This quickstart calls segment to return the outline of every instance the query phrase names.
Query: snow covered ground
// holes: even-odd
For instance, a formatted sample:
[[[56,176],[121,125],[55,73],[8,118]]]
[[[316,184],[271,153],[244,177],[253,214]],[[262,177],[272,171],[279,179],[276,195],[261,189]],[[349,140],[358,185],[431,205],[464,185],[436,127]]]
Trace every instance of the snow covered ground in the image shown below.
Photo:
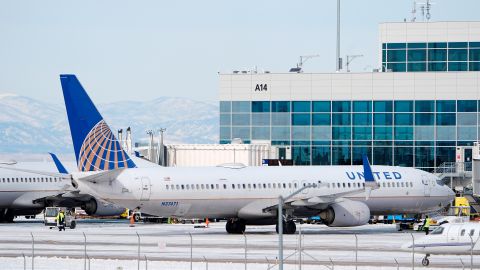
[[[137,269],[138,242],[140,238],[140,269],[145,269],[145,256],[148,261],[148,269],[190,269],[190,240],[193,244],[192,249],[193,269],[206,269],[206,259],[209,269],[244,269],[246,240],[247,270],[266,269],[275,262],[278,255],[277,243],[278,239],[274,226],[248,226],[246,235],[227,235],[223,223],[211,223],[209,228],[195,228],[194,225],[140,224],[130,228],[125,221],[106,221],[80,221],[76,230],[61,232],[44,226],[38,221],[20,221],[14,224],[0,224],[0,264],[2,269],[24,269],[23,253],[26,257],[26,267],[31,270],[32,258],[32,235],[33,233],[35,256],[35,269],[52,269],[59,266],[63,269],[84,269],[85,239],[83,233],[85,233],[87,254],[90,259],[90,269]],[[411,240],[410,232],[396,232],[394,225],[369,225],[353,228],[331,228],[321,225],[302,225],[303,269],[329,269],[332,260],[336,269],[355,269],[355,233],[358,238],[358,269],[396,269],[395,258],[402,269],[411,269],[412,252],[400,250],[400,245]],[[470,257],[466,256],[431,256],[429,269],[461,269],[460,257],[469,268]],[[285,235],[284,241],[286,264],[285,269],[298,269],[298,257],[299,236],[295,235]],[[421,268],[422,254],[416,254],[415,259],[416,267]],[[480,268],[480,259],[475,258],[474,266]],[[414,237],[422,237],[421,233],[414,233]]]

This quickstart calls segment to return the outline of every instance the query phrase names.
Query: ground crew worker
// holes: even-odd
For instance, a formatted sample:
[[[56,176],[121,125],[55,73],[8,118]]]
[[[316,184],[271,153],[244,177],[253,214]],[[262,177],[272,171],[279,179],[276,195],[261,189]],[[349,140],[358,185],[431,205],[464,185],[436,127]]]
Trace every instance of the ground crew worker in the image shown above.
[[[426,236],[427,235],[429,234],[429,228],[431,224],[431,220],[427,214],[424,221],[424,223],[423,228],[425,232]]]
[[[57,226],[58,226],[60,232],[63,229],[65,232],[65,216],[63,210],[60,210],[56,217],[57,222]]]

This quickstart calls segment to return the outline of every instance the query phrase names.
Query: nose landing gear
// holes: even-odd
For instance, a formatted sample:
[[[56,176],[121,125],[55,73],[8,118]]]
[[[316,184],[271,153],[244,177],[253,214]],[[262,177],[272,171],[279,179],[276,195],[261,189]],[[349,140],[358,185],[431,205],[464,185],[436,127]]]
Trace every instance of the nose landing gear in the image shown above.
[[[430,254],[426,254],[426,255],[422,260],[422,265],[424,266],[428,266],[430,262],[429,261],[428,256],[429,258]]]

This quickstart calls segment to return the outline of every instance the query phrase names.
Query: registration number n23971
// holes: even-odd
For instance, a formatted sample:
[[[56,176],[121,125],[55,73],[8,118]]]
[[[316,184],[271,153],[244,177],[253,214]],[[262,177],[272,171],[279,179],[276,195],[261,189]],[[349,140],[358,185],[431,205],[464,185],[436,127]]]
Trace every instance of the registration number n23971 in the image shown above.
[[[178,202],[163,202],[162,201],[161,206],[168,207],[173,207],[178,206]]]

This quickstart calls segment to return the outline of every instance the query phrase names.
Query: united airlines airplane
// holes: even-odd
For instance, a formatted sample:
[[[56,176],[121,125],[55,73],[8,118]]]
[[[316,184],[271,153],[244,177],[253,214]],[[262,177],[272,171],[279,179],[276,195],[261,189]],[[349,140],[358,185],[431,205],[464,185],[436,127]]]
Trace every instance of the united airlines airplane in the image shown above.
[[[422,213],[437,210],[447,205],[454,198],[454,193],[447,187],[442,185],[434,175],[417,169],[387,166],[370,166],[364,156],[364,166],[315,166],[273,167],[247,167],[237,164],[228,164],[215,167],[169,168],[161,167],[140,168],[125,152],[87,94],[75,75],[61,75],[60,77],[79,172],[61,176],[71,178],[73,183],[82,193],[91,194],[110,202],[132,209],[137,208],[146,213],[162,216],[228,218],[226,229],[228,233],[243,233],[248,225],[260,225],[275,224],[277,217],[277,204],[279,196],[286,197],[302,188],[302,191],[285,201],[283,216],[285,221],[283,232],[291,235],[297,230],[292,218],[319,215],[327,226],[356,226],[366,224],[373,214]]]
[[[9,170],[0,169],[0,222],[13,222],[15,216],[33,216],[39,214],[46,206],[81,207],[88,215],[107,216],[120,215],[125,209],[86,194],[80,194],[72,185],[70,179],[65,178],[57,173],[53,173],[49,175],[35,173],[35,171],[42,171],[44,172],[57,170],[59,173],[68,174],[65,168],[54,154],[50,154],[55,162],[24,162],[20,163],[10,162],[3,162],[0,164],[10,166]]]
[[[286,201],[285,212],[281,213],[285,218],[284,232],[288,234],[294,233],[296,229],[292,218],[296,216],[304,217],[319,214],[325,224],[332,226],[354,226],[366,224],[372,214],[419,213],[437,210],[447,205],[455,195],[447,186],[443,186],[434,175],[417,169],[387,166],[370,166],[364,157],[364,166],[310,166],[280,167],[247,167],[236,164],[199,168],[139,168],[123,149],[87,94],[75,75],[60,75],[69,123],[79,170],[83,172],[90,172],[91,176],[80,178],[74,182],[81,192],[92,194],[106,200],[132,209],[137,208],[147,213],[162,216],[229,218],[225,229],[230,233],[243,233],[247,224],[274,224],[277,216],[276,205],[279,196],[286,196],[305,186],[314,186],[304,190]]]

